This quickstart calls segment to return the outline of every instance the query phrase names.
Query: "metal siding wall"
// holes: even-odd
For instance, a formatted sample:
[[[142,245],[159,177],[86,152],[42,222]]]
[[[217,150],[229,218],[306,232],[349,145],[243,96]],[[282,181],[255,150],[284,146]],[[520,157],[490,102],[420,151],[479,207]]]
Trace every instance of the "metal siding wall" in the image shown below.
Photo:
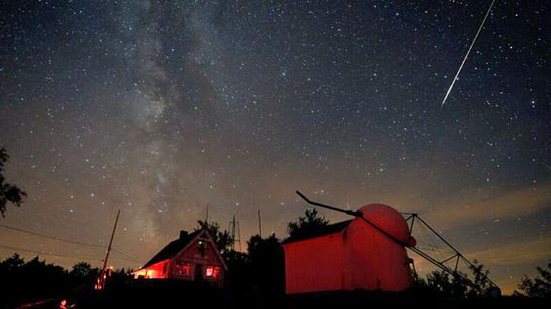
[[[285,257],[286,291],[287,294],[303,293],[321,291],[325,291],[342,290],[343,274],[342,233],[338,233],[316,238],[287,244],[284,245]]]

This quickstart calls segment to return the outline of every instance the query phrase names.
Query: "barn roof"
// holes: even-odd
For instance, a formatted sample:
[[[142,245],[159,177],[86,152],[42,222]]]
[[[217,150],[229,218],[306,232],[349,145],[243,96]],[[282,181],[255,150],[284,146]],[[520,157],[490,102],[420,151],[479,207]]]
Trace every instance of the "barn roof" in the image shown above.
[[[332,234],[337,233],[345,229],[353,220],[344,221],[325,226],[317,228],[314,230],[304,232],[294,237],[290,237],[283,242],[283,244],[295,242],[309,239],[328,235]]]
[[[146,268],[152,265],[167,259],[173,258],[177,254],[188,244],[203,230],[199,230],[192,233],[179,238],[171,242],[160,251],[149,261],[141,268]]]

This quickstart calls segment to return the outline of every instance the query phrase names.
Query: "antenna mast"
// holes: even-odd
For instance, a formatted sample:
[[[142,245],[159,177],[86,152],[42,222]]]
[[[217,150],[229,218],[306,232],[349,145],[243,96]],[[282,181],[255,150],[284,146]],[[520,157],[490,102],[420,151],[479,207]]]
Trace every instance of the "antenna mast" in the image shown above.
[[[240,229],[239,220],[237,223],[237,228],[238,240],[238,244],[239,250],[241,253],[241,249],[240,234]]]
[[[259,231],[259,235],[262,239],[262,232],[261,217],[260,209],[258,209],[258,223]]]
[[[240,234],[239,223],[236,219],[234,214],[232,218],[229,225],[230,225],[229,231],[230,229],[231,245],[231,249],[235,251],[235,243],[237,240],[238,244],[239,251],[241,251]],[[236,236],[236,231],[237,233],[237,239]]]

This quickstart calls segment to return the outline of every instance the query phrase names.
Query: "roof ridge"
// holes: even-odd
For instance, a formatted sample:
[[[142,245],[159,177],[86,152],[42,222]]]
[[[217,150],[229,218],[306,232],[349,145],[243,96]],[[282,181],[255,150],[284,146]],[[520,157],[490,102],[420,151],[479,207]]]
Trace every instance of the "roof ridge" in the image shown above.
[[[152,265],[162,261],[173,257],[179,252],[202,232],[206,229],[199,229],[201,230],[196,230],[186,235],[185,238],[178,238],[170,242],[164,247],[156,254],[146,263],[140,269],[146,268]],[[207,229],[206,232],[210,234]]]

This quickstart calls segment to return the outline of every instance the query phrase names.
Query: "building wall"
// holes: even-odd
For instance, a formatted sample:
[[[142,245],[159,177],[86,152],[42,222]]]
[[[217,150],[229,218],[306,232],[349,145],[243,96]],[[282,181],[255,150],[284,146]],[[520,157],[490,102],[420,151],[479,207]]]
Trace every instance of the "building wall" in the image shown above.
[[[341,290],[343,282],[343,262],[342,233],[338,233],[312,239],[284,244],[285,260],[285,271],[286,293],[289,294]]]

